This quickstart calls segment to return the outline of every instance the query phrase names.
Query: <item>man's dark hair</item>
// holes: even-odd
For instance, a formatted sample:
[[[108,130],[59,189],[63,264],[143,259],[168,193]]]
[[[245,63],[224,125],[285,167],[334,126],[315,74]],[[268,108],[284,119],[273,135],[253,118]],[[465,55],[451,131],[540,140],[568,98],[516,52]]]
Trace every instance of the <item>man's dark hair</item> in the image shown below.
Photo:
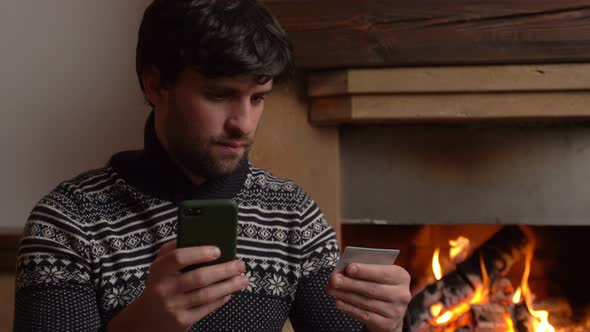
[[[150,66],[154,66],[160,71],[160,82],[163,87],[173,85],[179,75],[185,68],[189,67],[210,78],[250,74],[261,84],[271,79],[280,80],[290,75],[292,68],[292,47],[286,33],[269,11],[254,0],[155,0],[145,11],[139,31],[136,58],[136,69],[141,89],[145,92],[142,79],[142,71]]]

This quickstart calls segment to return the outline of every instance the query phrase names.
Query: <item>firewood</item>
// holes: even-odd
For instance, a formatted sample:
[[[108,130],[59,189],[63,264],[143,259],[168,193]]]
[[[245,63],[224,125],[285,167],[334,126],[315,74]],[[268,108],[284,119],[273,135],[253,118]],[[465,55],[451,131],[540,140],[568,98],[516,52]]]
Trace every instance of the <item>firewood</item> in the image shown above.
[[[470,257],[457,266],[455,270],[448,273],[439,280],[427,286],[414,296],[408,307],[412,322],[411,331],[426,331],[426,329],[433,320],[430,310],[432,304],[439,303],[443,304],[443,311],[470,300],[474,297],[476,289],[483,287],[483,275],[480,260],[482,261],[490,280],[494,282],[498,277],[505,276],[516,261],[521,258],[531,242],[525,233],[517,226],[505,226],[473,252]]]
[[[464,326],[460,327],[456,329],[455,328],[455,332],[472,332],[472,328],[469,326]]]
[[[513,321],[514,330],[517,332],[528,332],[532,331],[531,319],[535,319],[530,314],[524,302],[520,302],[515,304],[512,308],[511,312],[511,316]]]
[[[536,302],[534,304],[534,310],[544,310],[548,312],[551,323],[560,326],[565,326],[574,324],[572,320],[573,316],[573,311],[571,305],[564,299],[547,299],[547,300]]]
[[[500,278],[493,283],[491,288],[489,298],[490,296],[490,303],[495,303],[507,307],[512,304],[512,298],[514,294],[514,288],[511,282],[508,278]]]
[[[505,308],[499,305],[495,304],[473,304],[471,307],[471,311],[474,323],[475,331],[482,332],[486,332],[497,331],[502,332],[507,330],[508,328],[507,324],[504,319],[504,316],[506,312]]]

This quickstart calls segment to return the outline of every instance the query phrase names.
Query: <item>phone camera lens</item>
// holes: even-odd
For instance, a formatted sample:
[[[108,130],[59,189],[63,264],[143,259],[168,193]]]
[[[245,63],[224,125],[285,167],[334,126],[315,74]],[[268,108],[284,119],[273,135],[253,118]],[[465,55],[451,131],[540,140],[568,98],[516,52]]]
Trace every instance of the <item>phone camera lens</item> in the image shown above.
[[[202,212],[200,208],[184,208],[183,210],[183,214],[186,216],[196,216],[201,215],[201,211]]]

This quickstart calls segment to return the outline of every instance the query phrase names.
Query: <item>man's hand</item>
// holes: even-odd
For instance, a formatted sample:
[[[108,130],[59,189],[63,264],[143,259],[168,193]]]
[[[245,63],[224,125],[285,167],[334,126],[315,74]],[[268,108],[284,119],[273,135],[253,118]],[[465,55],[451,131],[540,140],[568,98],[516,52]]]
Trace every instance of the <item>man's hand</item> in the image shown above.
[[[401,331],[403,327],[403,318],[411,296],[409,289],[410,277],[407,271],[397,265],[378,265],[354,263],[347,266],[344,273],[335,273],[330,279],[327,286],[327,293],[335,297],[335,305],[346,314],[365,323],[368,329],[373,332],[388,331],[386,332]]]
[[[151,265],[146,287],[141,295],[110,322],[107,329],[109,332],[122,331],[187,331],[192,325],[229,301],[231,294],[247,287],[248,280],[244,273],[246,268],[242,261],[235,261],[204,267],[183,273],[179,271],[190,265],[212,261],[219,257],[220,253],[218,248],[208,246],[185,248],[176,248],[176,240],[162,246],[159,255]]]

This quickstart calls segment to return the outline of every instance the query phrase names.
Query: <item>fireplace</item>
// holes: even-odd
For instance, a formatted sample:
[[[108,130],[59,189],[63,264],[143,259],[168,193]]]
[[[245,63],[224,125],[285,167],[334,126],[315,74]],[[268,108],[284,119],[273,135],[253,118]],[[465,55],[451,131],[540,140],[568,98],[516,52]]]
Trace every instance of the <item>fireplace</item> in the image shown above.
[[[590,188],[585,180],[590,178],[589,64],[561,64],[557,65],[478,66],[348,69],[316,72],[310,76],[308,94],[310,98],[309,120],[317,126],[339,125],[341,233],[342,244],[402,249],[399,261],[412,275],[413,299],[409,309],[414,321],[413,332],[517,331],[521,332],[590,331],[588,283],[582,271],[590,256],[582,247],[585,239],[590,238]],[[449,258],[449,242],[461,236],[469,240],[472,250],[463,260]],[[438,281],[433,274],[433,255],[438,249],[442,274]]]
[[[413,277],[411,287],[413,299],[409,309],[413,318],[413,331],[522,331],[547,332],[552,330],[540,327],[540,319],[533,317],[531,313],[547,312],[549,322],[557,332],[590,331],[590,285],[585,265],[588,261],[586,243],[590,236],[590,227],[580,226],[531,226],[499,225],[384,225],[355,223],[342,225],[342,246],[352,245],[391,248],[399,248],[402,253],[396,263],[407,269]],[[450,256],[451,241],[461,238],[469,240],[469,250],[454,263]],[[523,297],[522,287],[523,277],[527,272],[527,258],[531,258],[527,281],[530,293]],[[437,250],[442,275],[437,278],[433,270],[434,254]],[[446,312],[453,312],[452,316],[444,317]]]
[[[341,233],[343,246],[350,245],[401,249],[397,263],[409,271],[413,279],[411,284],[413,299],[409,309],[414,320],[411,331],[448,332],[481,331],[552,332],[551,328],[544,329],[542,315],[545,310],[554,331],[573,332],[590,331],[590,284],[585,265],[590,259],[586,244],[590,238],[590,209],[587,180],[590,176],[590,138],[587,123],[493,124],[343,126],[340,130],[342,182],[342,216]],[[465,242],[468,238],[471,250],[454,260],[450,258],[450,241]],[[433,257],[438,248],[441,275],[438,281],[433,272]]]

